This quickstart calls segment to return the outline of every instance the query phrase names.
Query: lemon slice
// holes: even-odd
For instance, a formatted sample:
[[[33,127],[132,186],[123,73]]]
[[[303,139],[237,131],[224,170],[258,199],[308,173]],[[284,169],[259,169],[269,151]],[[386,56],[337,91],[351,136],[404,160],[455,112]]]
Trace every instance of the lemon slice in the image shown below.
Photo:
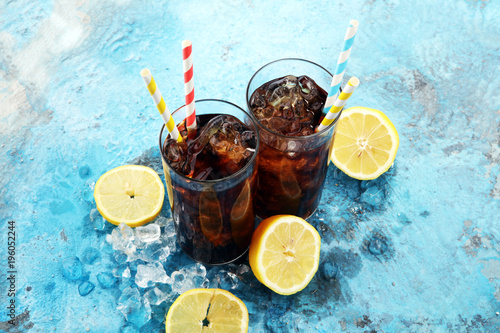
[[[292,215],[277,215],[263,220],[254,232],[249,252],[250,265],[257,279],[278,294],[287,295],[293,294],[305,288],[314,276],[318,268],[320,253],[321,239],[318,231],[303,219]]]
[[[192,289],[180,295],[170,308],[166,317],[166,333],[196,333],[200,332],[235,333],[245,333],[248,329],[248,312],[246,306],[240,299],[229,292],[221,289]]]
[[[337,126],[331,157],[332,162],[341,170],[351,177],[361,180],[370,180],[376,178],[388,170],[394,162],[397,152],[399,144],[399,137],[396,129],[391,121],[385,114],[378,110],[362,107],[352,107],[343,112]]]
[[[95,185],[94,192],[94,196],[98,210],[105,219],[111,223],[118,225],[123,222],[132,227],[140,226],[152,220],[160,213],[163,203],[165,191],[162,181],[156,172],[152,169],[144,166],[134,165],[125,165],[113,169],[107,172],[100,177]]]

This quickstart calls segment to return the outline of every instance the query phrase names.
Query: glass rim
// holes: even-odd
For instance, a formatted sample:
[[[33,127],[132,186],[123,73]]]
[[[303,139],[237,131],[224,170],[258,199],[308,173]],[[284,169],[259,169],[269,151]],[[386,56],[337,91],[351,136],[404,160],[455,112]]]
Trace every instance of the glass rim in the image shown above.
[[[249,103],[249,95],[250,85],[258,73],[265,68],[277,62],[288,60],[295,60],[309,63],[318,67],[322,69],[326,72],[333,78],[333,75],[326,69],[322,66],[312,61],[300,58],[282,58],[270,62],[261,67],[253,74],[248,83],[246,91],[246,102],[249,113],[251,113],[251,117],[260,125],[262,129],[267,131],[280,138],[288,140],[292,140],[291,139],[299,141],[308,140],[320,136],[325,133],[329,131],[338,121],[341,115],[343,108],[331,124],[323,130],[306,136],[288,136],[274,131],[268,128],[262,124],[258,118],[254,116]],[[329,93],[327,90],[327,94]]]
[[[197,183],[202,184],[215,184],[238,177],[238,176],[246,171],[252,163],[256,160],[259,147],[260,143],[260,139],[258,125],[253,117],[248,114],[247,112],[237,105],[231,102],[218,99],[201,99],[199,100],[195,100],[195,103],[206,102],[219,102],[223,103],[228,104],[242,111],[246,115],[247,115],[252,122],[255,128],[256,140],[256,145],[255,150],[249,161],[243,167],[233,174],[226,177],[214,180],[201,180],[190,178],[171,167],[168,163],[163,157],[163,145],[162,138],[164,130],[166,125],[162,123],[162,127],[160,131],[159,142],[160,154],[162,159],[163,159],[170,169],[183,179]],[[175,110],[172,114],[172,116],[178,112],[187,105],[183,105]],[[241,121],[239,118],[233,115],[233,116],[237,118]]]

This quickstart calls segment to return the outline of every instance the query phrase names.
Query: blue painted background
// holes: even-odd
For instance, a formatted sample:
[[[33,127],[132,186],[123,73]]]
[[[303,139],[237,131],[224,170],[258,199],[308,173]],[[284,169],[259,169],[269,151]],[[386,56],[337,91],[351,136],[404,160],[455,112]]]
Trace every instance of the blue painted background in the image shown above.
[[[115,227],[102,224],[96,212],[91,187],[103,172],[130,162],[150,165],[162,173],[156,144],[161,121],[138,72],[144,67],[150,68],[171,110],[183,104],[181,41],[189,38],[193,42],[196,98],[223,98],[244,107],[246,85],[252,74],[265,63],[283,57],[302,57],[318,63],[333,71],[349,19],[359,19],[360,25],[346,74],[359,77],[362,83],[347,105],[378,108],[388,114],[400,134],[400,147],[394,168],[377,180],[364,182],[351,179],[331,165],[319,211],[309,220],[323,235],[320,269],[308,288],[291,297],[278,296],[258,283],[243,265],[208,270],[205,283],[225,287],[244,300],[250,312],[250,332],[500,332],[500,79],[500,2],[492,0],[354,1],[214,1],[166,2],[114,0],[38,1],[22,0],[0,2],[0,279],[0,332],[150,332],[163,330],[162,317],[179,291],[161,283],[156,286],[170,298],[150,311],[143,304],[148,288],[138,288],[138,314],[142,305],[149,322],[136,320],[136,325],[127,325],[119,306],[124,304],[123,291],[130,292],[138,262],[124,262],[120,251],[114,251],[107,241]],[[15,327],[6,322],[7,221],[16,221],[17,243],[17,317]],[[178,251],[173,251],[163,263],[168,277],[194,264]],[[63,268],[73,256],[79,257],[83,269],[75,282],[63,276]],[[111,273],[120,277],[106,280],[100,273]],[[122,275],[129,268],[131,279]],[[164,228],[162,239],[169,239]]]

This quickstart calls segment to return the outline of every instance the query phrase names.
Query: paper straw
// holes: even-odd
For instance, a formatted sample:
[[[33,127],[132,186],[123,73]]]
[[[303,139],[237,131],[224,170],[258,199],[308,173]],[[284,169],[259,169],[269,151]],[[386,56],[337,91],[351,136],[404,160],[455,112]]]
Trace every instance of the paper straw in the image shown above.
[[[183,67],[184,73],[184,82],[186,117],[186,125],[188,132],[188,136],[191,137],[195,136],[197,126],[196,121],[195,107],[194,94],[193,71],[192,48],[192,43],[188,40],[184,40],[182,43]]]
[[[323,119],[317,130],[318,132],[323,130],[327,128],[335,119],[346,103],[346,102],[351,96],[358,86],[360,82],[358,78],[354,77],[351,77],[347,84],[342,91],[332,106],[327,114]]]
[[[324,110],[325,114],[330,109],[337,97],[339,92],[339,88],[344,75],[347,64],[355,37],[358,28],[359,22],[356,20],[351,20],[348,28],[345,35],[344,39],[344,43],[342,51],[339,56],[336,67],[328,97],[325,103]]]
[[[167,107],[159,89],[156,84],[149,69],[143,69],[140,73],[144,81],[161,116],[171,137],[178,142],[182,142],[183,141],[182,137],[179,132],[177,127],[175,126],[175,122],[172,116]]]

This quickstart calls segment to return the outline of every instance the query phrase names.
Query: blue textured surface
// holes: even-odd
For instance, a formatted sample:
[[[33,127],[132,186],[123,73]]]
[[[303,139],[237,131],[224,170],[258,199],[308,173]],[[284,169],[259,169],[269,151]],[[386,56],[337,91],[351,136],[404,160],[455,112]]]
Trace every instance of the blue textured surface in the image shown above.
[[[250,332],[399,332],[500,332],[500,96],[499,69],[500,57],[500,6],[498,1],[428,0],[413,2],[395,0],[375,1],[290,1],[271,4],[265,1],[193,1],[188,4],[127,1],[1,1],[0,5],[0,332],[137,332],[143,323],[142,332],[162,331],[165,311],[180,291],[198,285],[228,288],[245,302],[250,314]],[[384,110],[398,129],[401,142],[395,166],[378,180],[362,182],[349,178],[331,165],[320,209],[310,220],[323,236],[320,269],[308,288],[293,296],[282,297],[259,285],[246,265],[203,270],[174,248],[167,254],[150,247],[142,251],[158,257],[172,283],[140,288],[133,283],[137,271],[158,267],[140,260],[126,262],[127,256],[106,243],[115,227],[103,222],[96,213],[91,187],[103,172],[130,162],[151,165],[161,172],[156,143],[161,122],[138,72],[149,66],[171,110],[183,104],[181,40],[193,40],[196,98],[222,98],[244,106],[246,85],[254,71],[267,62],[284,57],[302,57],[316,62],[333,71],[350,18],[361,22],[346,73],[360,77],[361,84],[347,106],[360,105]],[[17,318],[14,327],[6,322],[6,241],[8,220],[17,221]],[[196,282],[186,278],[187,271],[198,272]],[[162,240],[168,241],[167,229],[162,228]]]

